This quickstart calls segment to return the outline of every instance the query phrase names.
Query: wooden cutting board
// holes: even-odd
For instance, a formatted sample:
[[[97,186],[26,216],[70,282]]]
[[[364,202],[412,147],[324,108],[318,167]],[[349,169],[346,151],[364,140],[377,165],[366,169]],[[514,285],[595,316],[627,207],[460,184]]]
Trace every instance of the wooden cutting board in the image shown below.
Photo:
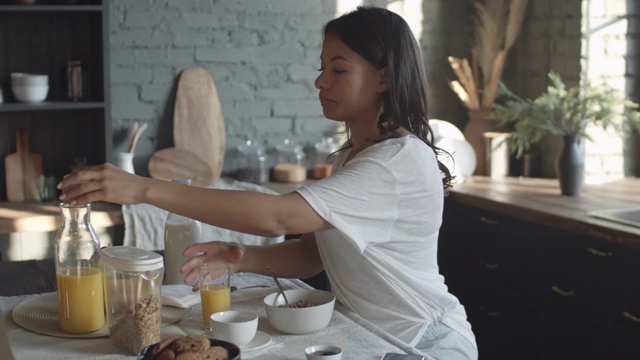
[[[208,164],[197,155],[188,150],[179,148],[167,148],[155,152],[149,161],[148,168],[150,174],[153,178],[165,180],[171,180],[181,178],[186,178],[191,179],[193,186],[207,187],[213,183],[214,176]]]
[[[222,112],[216,88],[208,72],[204,69],[196,67],[184,69],[179,79],[175,102],[173,125],[174,147],[188,150],[197,155],[209,165],[213,174],[213,181],[217,180],[220,176],[222,169],[225,152],[225,130]]]
[[[16,131],[16,153],[7,155],[5,159],[5,164],[7,199],[10,201],[33,201],[37,200],[36,187],[36,181],[43,172],[42,158],[39,154],[31,153],[29,147],[29,135],[27,130],[20,129]]]

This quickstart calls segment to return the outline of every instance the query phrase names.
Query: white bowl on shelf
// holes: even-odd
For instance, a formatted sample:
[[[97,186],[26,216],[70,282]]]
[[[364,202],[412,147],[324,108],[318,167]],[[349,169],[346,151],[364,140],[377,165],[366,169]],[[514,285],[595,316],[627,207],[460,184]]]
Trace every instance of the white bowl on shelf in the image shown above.
[[[23,73],[11,73],[11,82],[12,86],[40,85],[48,85],[48,75],[41,74]]]
[[[15,97],[18,101],[28,103],[38,103],[44,101],[46,98],[48,93],[49,87],[48,85],[12,85],[12,90]]]

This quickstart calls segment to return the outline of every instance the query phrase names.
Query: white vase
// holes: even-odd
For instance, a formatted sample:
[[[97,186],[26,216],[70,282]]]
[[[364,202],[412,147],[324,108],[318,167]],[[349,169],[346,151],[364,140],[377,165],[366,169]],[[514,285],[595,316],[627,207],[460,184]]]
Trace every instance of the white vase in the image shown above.
[[[134,153],[126,152],[120,152],[118,158],[117,166],[130,173],[135,174],[134,166],[133,165],[133,161]]]
[[[494,112],[490,110],[470,110],[468,113],[468,121],[463,129],[463,133],[466,139],[472,146],[476,154],[476,166],[475,175],[487,175],[486,163],[487,155],[485,151],[485,145],[484,132],[501,132],[504,130],[497,125],[496,117]]]

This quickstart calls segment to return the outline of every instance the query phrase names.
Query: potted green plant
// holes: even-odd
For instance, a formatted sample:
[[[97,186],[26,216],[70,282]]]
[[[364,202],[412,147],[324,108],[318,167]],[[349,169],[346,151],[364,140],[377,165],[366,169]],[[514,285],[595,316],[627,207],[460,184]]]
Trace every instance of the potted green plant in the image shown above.
[[[620,132],[626,129],[640,129],[640,120],[639,105],[627,99],[610,86],[604,84],[596,86],[586,82],[585,86],[566,87],[559,74],[552,71],[548,75],[551,83],[545,92],[532,100],[519,97],[501,83],[498,89],[498,100],[493,106],[498,121],[501,125],[510,126],[512,130],[511,135],[508,139],[510,150],[519,158],[544,137],[548,135],[562,136],[563,140],[563,148],[556,162],[556,169],[561,185],[563,195],[576,196],[580,194],[584,167],[584,159],[578,144],[583,138],[591,140],[587,131],[588,126],[596,126],[606,129],[613,129]]]

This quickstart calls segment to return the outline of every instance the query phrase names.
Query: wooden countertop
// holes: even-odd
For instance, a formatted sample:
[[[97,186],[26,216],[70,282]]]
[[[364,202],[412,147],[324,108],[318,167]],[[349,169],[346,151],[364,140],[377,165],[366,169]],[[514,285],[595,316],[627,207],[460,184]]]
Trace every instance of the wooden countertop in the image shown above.
[[[15,232],[44,232],[57,231],[60,226],[60,217],[59,202],[42,203],[34,202],[0,202],[0,234],[7,234]],[[92,203],[91,214],[91,223],[94,228],[99,228],[110,227],[124,224],[124,220],[122,214],[120,205],[108,203]]]
[[[561,229],[633,247],[640,248],[640,228],[597,218],[590,215],[590,211],[630,208],[638,208],[640,204],[640,178],[631,177],[600,184],[585,184],[580,197],[561,196],[558,179],[524,178],[511,177],[496,179],[484,176],[473,176],[462,183],[454,185],[450,190],[450,197],[453,201],[533,222],[538,224]]]

